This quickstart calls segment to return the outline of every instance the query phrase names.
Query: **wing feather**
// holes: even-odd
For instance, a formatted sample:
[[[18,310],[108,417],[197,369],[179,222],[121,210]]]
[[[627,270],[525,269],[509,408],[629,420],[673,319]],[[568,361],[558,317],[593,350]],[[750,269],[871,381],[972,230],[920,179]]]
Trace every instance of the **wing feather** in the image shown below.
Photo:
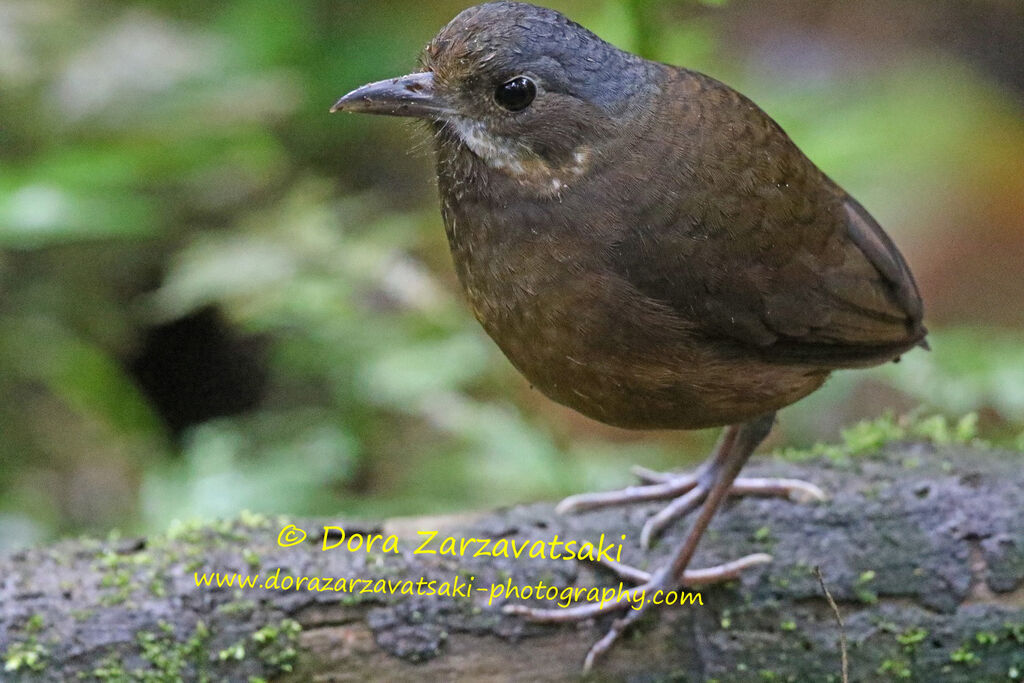
[[[909,268],[894,243],[867,211],[822,173],[766,114],[744,97],[710,78],[698,84],[703,90],[695,125],[705,127],[699,136],[683,129],[675,146],[669,145],[665,162],[678,170],[676,183],[646,186],[644,196],[655,199],[634,209],[633,221],[642,227],[617,235],[608,264],[646,295],[669,306],[694,329],[709,339],[779,362],[843,367],[876,364],[893,358],[925,340],[921,298]],[[669,201],[677,208],[669,213],[663,209]],[[680,87],[692,92],[693,82]]]

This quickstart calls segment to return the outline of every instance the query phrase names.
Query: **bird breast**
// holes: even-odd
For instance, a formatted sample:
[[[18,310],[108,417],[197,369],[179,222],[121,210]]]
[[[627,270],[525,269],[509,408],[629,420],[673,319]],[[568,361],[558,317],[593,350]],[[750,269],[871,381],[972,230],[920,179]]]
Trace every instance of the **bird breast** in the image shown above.
[[[825,372],[765,365],[753,359],[724,358],[717,347],[702,342],[693,321],[682,318],[670,305],[646,295],[607,262],[635,207],[613,201],[596,210],[592,197],[608,188],[597,172],[581,174],[570,188],[547,198],[525,190],[522,176],[490,165],[458,137],[439,138],[438,177],[443,217],[456,271],[475,316],[511,362],[539,390],[556,401],[606,423],[626,427],[659,428],[696,428],[737,422],[785,405],[821,385]]]

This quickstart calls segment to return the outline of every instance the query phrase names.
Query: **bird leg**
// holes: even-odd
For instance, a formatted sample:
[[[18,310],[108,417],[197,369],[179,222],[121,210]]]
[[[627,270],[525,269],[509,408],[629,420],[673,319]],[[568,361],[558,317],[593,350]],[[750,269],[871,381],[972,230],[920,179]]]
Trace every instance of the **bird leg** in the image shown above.
[[[705,570],[686,571],[700,540],[719,507],[732,489],[740,471],[756,447],[768,435],[774,420],[773,413],[743,424],[729,427],[724,434],[710,466],[697,475],[701,480],[708,471],[712,478],[701,497],[703,502],[688,534],[666,563],[651,574],[618,563],[604,564],[627,580],[639,584],[624,594],[620,599],[601,604],[586,604],[563,609],[535,609],[520,605],[508,605],[503,609],[507,613],[520,615],[531,621],[557,623],[580,621],[605,613],[631,607],[625,616],[614,621],[608,633],[590,648],[584,663],[584,671],[589,671],[598,657],[608,650],[633,622],[638,620],[650,605],[655,594],[660,591],[664,594],[689,585],[703,585],[735,577],[746,567],[770,561],[770,557],[758,554]],[[699,482],[689,487],[695,490]]]
[[[670,503],[649,519],[642,529],[640,541],[643,548],[649,548],[657,537],[674,521],[694,510],[704,501],[736,438],[738,427],[731,427],[726,429],[708,460],[693,474],[661,473],[638,467],[633,470],[643,484],[615,491],[582,494],[566,498],[556,508],[556,512],[563,514],[583,511],[616,505],[671,499]],[[825,493],[815,485],[801,480],[777,478],[736,478],[727,494],[735,496],[751,495],[767,497],[786,497],[797,502],[809,502],[813,500],[825,500]]]

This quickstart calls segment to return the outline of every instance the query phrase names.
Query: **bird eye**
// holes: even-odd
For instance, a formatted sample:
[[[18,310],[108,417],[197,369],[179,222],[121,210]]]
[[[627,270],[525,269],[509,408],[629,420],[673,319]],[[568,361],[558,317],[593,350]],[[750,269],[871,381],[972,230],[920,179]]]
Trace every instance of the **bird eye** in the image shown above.
[[[514,112],[522,111],[531,104],[536,95],[536,87],[533,81],[524,76],[517,76],[498,86],[495,92],[495,101],[502,107],[509,111]]]

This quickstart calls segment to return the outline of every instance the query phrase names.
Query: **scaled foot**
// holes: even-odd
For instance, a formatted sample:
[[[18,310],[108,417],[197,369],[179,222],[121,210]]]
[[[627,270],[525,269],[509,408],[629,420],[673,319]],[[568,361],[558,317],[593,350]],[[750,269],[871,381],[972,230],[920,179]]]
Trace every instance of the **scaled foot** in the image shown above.
[[[703,534],[726,497],[730,495],[785,495],[791,498],[824,499],[824,494],[817,486],[796,480],[738,478],[738,474],[753,451],[769,432],[774,421],[774,414],[767,414],[748,422],[728,427],[710,459],[693,475],[663,475],[643,470],[639,473],[645,484],[618,491],[571,497],[557,507],[561,513],[632,502],[671,499],[670,504],[645,524],[641,540],[644,547],[672,521],[693,510],[698,510],[685,537],[665,562],[652,574],[618,563],[603,563],[624,579],[637,585],[612,602],[578,605],[567,609],[541,610],[518,605],[509,605],[504,608],[506,612],[520,615],[534,621],[561,623],[585,620],[601,614],[630,607],[626,615],[615,621],[609,631],[589,651],[583,668],[588,671],[600,655],[606,652],[629,626],[637,620],[656,600],[657,592],[669,593],[683,587],[715,583],[735,578],[744,568],[772,561],[769,556],[762,554],[751,555],[723,565],[701,570],[693,570],[688,568]]]
[[[602,603],[590,603],[567,608],[549,609],[534,608],[519,604],[504,605],[503,611],[508,614],[516,615],[537,623],[569,623],[583,621],[605,614],[630,608],[625,616],[614,621],[606,635],[592,646],[584,660],[584,672],[589,671],[597,659],[608,650],[625,630],[643,615],[650,606],[655,604],[655,597],[660,591],[662,604],[665,595],[681,588],[694,588],[724,582],[737,578],[745,569],[772,561],[771,555],[757,553],[723,564],[712,567],[685,571],[681,582],[673,578],[667,566],[654,574],[614,561],[603,561],[599,562],[627,582],[636,585],[618,599]]]
[[[706,497],[714,480],[715,472],[712,464],[693,474],[660,473],[638,466],[633,471],[643,484],[624,488],[620,490],[576,495],[566,498],[555,509],[560,514],[577,512],[624,504],[666,500],[672,501],[646,522],[641,533],[641,546],[646,549],[671,523],[699,507]],[[814,484],[800,480],[783,478],[741,478],[734,479],[729,491],[730,496],[786,497],[794,501],[803,503],[826,500],[826,494]]]

